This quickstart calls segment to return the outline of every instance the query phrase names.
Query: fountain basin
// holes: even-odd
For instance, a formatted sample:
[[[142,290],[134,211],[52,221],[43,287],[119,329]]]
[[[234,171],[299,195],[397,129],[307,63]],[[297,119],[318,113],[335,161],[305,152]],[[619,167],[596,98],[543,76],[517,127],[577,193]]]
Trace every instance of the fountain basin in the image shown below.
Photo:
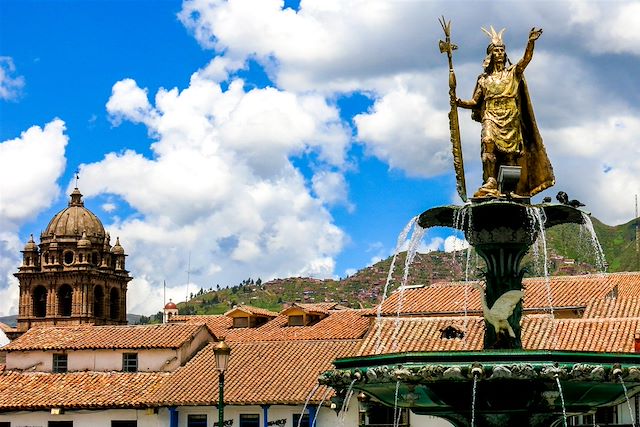
[[[584,224],[583,211],[566,205],[547,204],[531,205],[505,200],[489,200],[489,201],[461,206],[450,205],[432,208],[424,212],[419,216],[418,223],[421,227],[426,228],[437,226],[456,228],[465,231],[469,231],[455,218],[463,212],[472,213],[471,230],[506,228],[522,230],[526,229],[531,220],[528,215],[527,208],[539,208],[544,212],[546,219],[544,226],[548,228],[560,224],[569,223]]]
[[[358,390],[386,405],[411,408],[413,412],[443,417],[460,426],[470,425],[474,376],[477,377],[475,407],[475,426],[514,425],[550,425],[562,419],[563,405],[567,414],[589,413],[598,407],[618,404],[626,398],[620,379],[625,382],[630,396],[640,392],[640,354],[616,354],[604,353],[506,350],[492,351],[486,350],[482,352],[439,352],[399,353],[339,359],[334,362],[336,369],[321,374],[319,382],[334,388],[342,399],[351,383],[353,389]],[[562,397],[557,383],[561,383]]]

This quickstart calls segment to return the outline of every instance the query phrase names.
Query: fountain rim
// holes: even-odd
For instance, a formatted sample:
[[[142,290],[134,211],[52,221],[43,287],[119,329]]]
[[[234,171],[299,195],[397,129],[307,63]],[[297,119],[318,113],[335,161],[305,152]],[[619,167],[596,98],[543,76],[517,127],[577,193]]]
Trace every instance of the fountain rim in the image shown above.
[[[584,224],[585,221],[583,215],[590,215],[590,213],[567,205],[541,203],[543,204],[528,204],[508,200],[496,199],[487,200],[487,201],[472,203],[468,203],[464,205],[450,205],[433,207],[421,213],[418,217],[418,223],[422,228],[438,227],[459,228],[465,224],[456,224],[455,217],[456,213],[460,211],[469,210],[475,212],[489,211],[496,209],[511,209],[515,211],[523,211],[529,208],[535,208],[540,209],[545,212],[546,219],[544,227],[549,228],[561,224],[567,223]]]
[[[523,363],[570,364],[583,363],[640,365],[640,353],[616,353],[573,351],[536,350],[482,350],[478,351],[421,352],[403,352],[342,358],[335,359],[333,363],[336,369],[363,368],[384,365],[404,365],[418,363],[437,363],[441,365],[448,365],[476,363],[502,364],[509,363]]]

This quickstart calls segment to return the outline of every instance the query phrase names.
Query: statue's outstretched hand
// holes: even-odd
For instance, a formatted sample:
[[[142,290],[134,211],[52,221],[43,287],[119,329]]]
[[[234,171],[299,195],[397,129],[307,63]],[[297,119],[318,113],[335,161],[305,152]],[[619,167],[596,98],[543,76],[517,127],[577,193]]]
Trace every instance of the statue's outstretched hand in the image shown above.
[[[543,31],[541,28],[536,30],[535,27],[531,29],[529,35],[529,41],[534,41],[538,39],[541,35]]]

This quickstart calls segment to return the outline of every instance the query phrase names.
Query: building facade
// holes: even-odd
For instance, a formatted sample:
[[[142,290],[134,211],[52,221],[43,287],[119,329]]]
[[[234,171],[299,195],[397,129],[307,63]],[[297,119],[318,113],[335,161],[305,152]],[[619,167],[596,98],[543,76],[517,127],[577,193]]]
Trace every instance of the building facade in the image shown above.
[[[85,207],[80,191],[76,187],[71,194],[68,206],[54,216],[40,236],[40,243],[36,244],[32,236],[23,249],[23,262],[15,276],[19,279],[19,309],[16,332],[23,333],[33,326],[74,325],[84,324],[105,325],[126,325],[126,300],[127,284],[132,278],[125,268],[125,252],[118,239],[112,247],[110,238],[98,217]]]

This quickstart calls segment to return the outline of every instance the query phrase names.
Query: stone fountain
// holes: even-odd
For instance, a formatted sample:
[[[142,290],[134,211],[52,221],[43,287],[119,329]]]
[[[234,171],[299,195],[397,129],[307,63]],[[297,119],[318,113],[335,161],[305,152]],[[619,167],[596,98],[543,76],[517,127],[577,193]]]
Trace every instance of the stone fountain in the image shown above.
[[[456,97],[451,53],[457,48],[450,40],[451,25],[442,18],[441,23],[447,39],[440,42],[440,48],[449,58],[450,129],[458,191],[465,205],[432,208],[419,215],[418,224],[422,227],[445,226],[463,231],[467,240],[485,263],[483,312],[485,318],[484,351],[394,353],[339,359],[334,362],[335,369],[322,374],[318,381],[335,389],[338,405],[354,391],[362,392],[385,405],[409,408],[416,413],[443,417],[457,426],[540,426],[561,425],[568,414],[592,413],[597,408],[621,403],[629,396],[640,392],[640,355],[586,352],[528,351],[522,349],[521,328],[524,268],[519,263],[546,228],[565,223],[583,224],[588,217],[581,211],[567,204],[549,204],[531,205],[531,197],[555,183],[553,172],[538,131],[522,73],[532,57],[534,45],[543,30],[531,29],[523,58],[515,65],[507,66],[502,32],[484,30],[492,40],[472,100],[464,101]],[[458,107],[471,108],[483,127],[482,140],[483,184],[469,201],[466,195],[457,111]]]

